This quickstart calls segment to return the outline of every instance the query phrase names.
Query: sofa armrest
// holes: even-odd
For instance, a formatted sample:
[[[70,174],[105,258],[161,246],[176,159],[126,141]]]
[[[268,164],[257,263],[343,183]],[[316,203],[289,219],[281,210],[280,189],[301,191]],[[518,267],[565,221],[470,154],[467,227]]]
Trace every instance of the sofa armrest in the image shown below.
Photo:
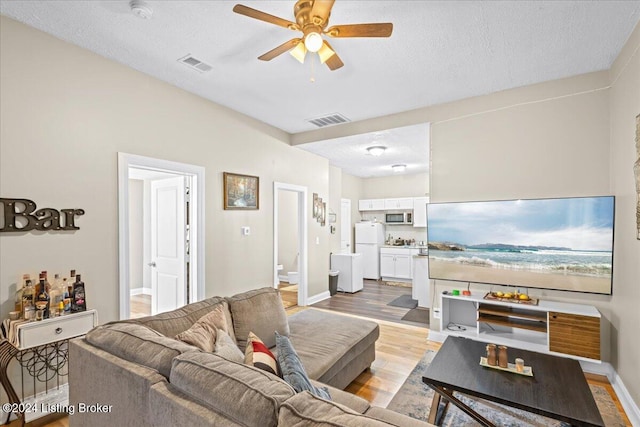
[[[152,384],[167,381],[164,377],[156,371],[150,368],[127,361],[89,344],[82,337],[69,341],[69,403],[77,408],[81,404],[106,406],[110,410],[105,413],[82,412],[77,411],[69,417],[69,425],[73,427],[77,426],[110,427],[117,425],[134,425],[138,427],[152,427],[149,417],[148,391]]]

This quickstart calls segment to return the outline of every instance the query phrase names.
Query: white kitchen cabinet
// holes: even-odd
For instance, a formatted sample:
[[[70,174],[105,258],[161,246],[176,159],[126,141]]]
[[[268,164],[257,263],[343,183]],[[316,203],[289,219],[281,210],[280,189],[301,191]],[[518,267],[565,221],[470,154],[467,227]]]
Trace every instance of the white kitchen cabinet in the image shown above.
[[[412,279],[412,251],[418,251],[407,248],[380,248],[380,269],[381,275],[383,278]]]
[[[429,197],[418,197],[413,199],[413,227],[427,227],[427,205],[429,201]]]
[[[393,199],[384,199],[384,210],[410,210],[414,209],[413,198],[395,198]]]
[[[359,211],[380,211],[385,210],[385,199],[361,199],[358,203]]]

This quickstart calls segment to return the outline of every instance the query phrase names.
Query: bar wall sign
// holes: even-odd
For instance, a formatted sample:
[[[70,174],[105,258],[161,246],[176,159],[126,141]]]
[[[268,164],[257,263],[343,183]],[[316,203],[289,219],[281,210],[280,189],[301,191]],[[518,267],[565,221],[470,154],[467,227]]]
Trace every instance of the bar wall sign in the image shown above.
[[[82,209],[63,209],[59,210],[52,208],[44,208],[38,209],[35,202],[31,200],[18,198],[14,199],[10,198],[0,198],[1,210],[2,217],[0,223],[0,232],[24,232],[33,230],[44,231],[73,230],[81,229],[75,225],[76,217],[84,215],[85,211]]]

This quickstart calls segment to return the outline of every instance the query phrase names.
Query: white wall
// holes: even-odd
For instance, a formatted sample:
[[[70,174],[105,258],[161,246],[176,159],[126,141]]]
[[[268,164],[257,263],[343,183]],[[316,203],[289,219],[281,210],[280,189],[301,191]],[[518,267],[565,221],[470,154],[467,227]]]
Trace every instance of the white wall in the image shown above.
[[[398,197],[419,197],[428,195],[429,191],[429,173],[418,173],[416,174],[401,174],[382,177],[363,178],[363,199],[393,198]]]
[[[278,194],[279,211],[278,216],[278,263],[283,265],[283,270],[279,273],[286,276],[288,272],[297,272],[299,255],[298,244],[298,193],[279,189]]]
[[[41,207],[85,209],[86,214],[77,220],[79,231],[58,233],[3,233],[0,237],[0,296],[3,319],[10,310],[15,285],[22,272],[79,270],[86,284],[88,306],[98,310],[101,323],[118,318],[117,213],[117,152],[124,152],[203,166],[206,172],[206,238],[206,296],[231,294],[273,284],[273,181],[307,186],[310,193],[329,194],[328,160],[287,145],[288,135],[271,127],[2,16],[0,20],[0,94],[0,193],[4,197],[24,197],[33,199]],[[224,171],[260,176],[260,209],[256,211],[223,211],[222,175]],[[326,291],[329,245],[327,229],[314,222],[309,222],[309,297]],[[242,226],[251,226],[251,235],[243,237],[240,232]],[[43,178],[37,177],[36,170],[47,171]]]
[[[129,179],[129,221],[130,265],[129,284],[131,289],[137,289],[143,287],[144,243],[144,180]]]

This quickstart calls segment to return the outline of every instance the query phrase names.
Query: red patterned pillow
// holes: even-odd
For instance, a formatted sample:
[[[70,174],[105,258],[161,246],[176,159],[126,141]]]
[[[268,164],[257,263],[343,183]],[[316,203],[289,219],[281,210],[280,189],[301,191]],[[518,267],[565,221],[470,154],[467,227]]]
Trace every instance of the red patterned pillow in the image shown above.
[[[249,332],[247,340],[247,345],[245,351],[245,356],[244,363],[253,366],[275,375],[281,377],[278,367],[276,359],[272,352],[267,348],[263,341],[252,332]]]

